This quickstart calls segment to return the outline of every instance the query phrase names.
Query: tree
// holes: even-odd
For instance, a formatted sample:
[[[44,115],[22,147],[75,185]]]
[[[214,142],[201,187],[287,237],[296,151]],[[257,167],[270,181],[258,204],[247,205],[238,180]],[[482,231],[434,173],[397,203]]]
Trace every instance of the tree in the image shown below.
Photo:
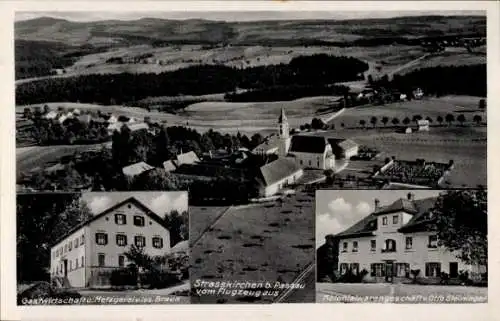
[[[394,117],[391,121],[394,126],[397,126],[399,123],[399,119],[396,117]]]
[[[185,211],[181,213],[175,210],[171,212],[164,215],[164,220],[169,230],[170,234],[170,246],[172,247],[181,241],[187,240],[189,231],[189,224],[188,219],[189,221],[188,213]]]
[[[384,125],[385,127],[389,121],[389,118],[385,116],[384,116],[381,121]]]
[[[444,120],[442,116],[438,116],[437,119],[438,122],[441,126]]]
[[[50,107],[48,105],[44,105],[43,109],[43,113],[46,114],[50,112]]]
[[[486,108],[486,100],[484,99],[480,99],[478,108],[481,110],[485,110]]]
[[[33,114],[30,108],[29,107],[25,107],[23,113],[23,117],[26,119],[31,119],[33,116]]]
[[[433,119],[429,116],[428,115],[425,119],[430,123],[434,122],[433,121]]]
[[[263,138],[261,134],[259,133],[254,133],[256,134],[252,135],[250,140],[252,147],[253,148],[259,145],[263,142]]]
[[[412,119],[413,122],[418,123],[418,121],[422,120],[422,116],[420,115],[414,115]]]
[[[323,129],[325,126],[325,124],[321,119],[317,118],[313,118],[311,122],[311,128],[314,129],[318,130],[319,129]]]
[[[368,82],[371,86],[372,85],[374,81],[373,82],[373,77],[370,73],[370,75],[368,75],[367,80],[368,78]]]
[[[463,124],[466,120],[466,118],[464,114],[460,114],[457,118],[457,121],[459,121],[463,127]]]
[[[373,125],[374,129],[376,125],[378,120],[377,117],[373,116],[370,118],[370,123]]]
[[[407,126],[411,121],[408,117],[405,117],[403,120],[403,124]]]
[[[451,114],[447,114],[445,117],[446,122],[447,122],[450,126],[452,122],[455,121],[455,117]]]
[[[456,256],[468,264],[478,264],[487,266],[487,194],[485,190],[460,190],[458,191],[448,191],[441,194],[438,198],[434,207],[433,212],[435,218],[435,224],[438,234],[439,243],[455,253]]]
[[[366,121],[362,119],[362,120],[359,121],[359,124],[364,128],[366,124]]]
[[[480,115],[476,115],[473,117],[473,121],[476,122],[477,126],[478,124],[479,126],[482,121],[482,117]]]

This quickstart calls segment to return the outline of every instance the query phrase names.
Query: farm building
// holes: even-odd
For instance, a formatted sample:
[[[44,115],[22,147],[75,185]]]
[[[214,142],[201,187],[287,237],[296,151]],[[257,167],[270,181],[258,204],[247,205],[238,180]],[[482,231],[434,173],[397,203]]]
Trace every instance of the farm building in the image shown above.
[[[200,160],[196,154],[192,151],[188,152],[177,155],[177,166],[188,164],[190,165],[195,164],[200,162]]]
[[[87,114],[83,115],[82,115],[75,117],[81,122],[86,123],[90,123],[92,120],[92,116],[91,116]]]
[[[412,92],[415,99],[420,99],[422,98],[424,93],[423,92],[421,88],[418,88],[416,89]]]
[[[107,127],[108,134],[111,136],[116,129],[119,133],[120,132],[122,127],[124,124],[121,122],[113,122],[115,123],[110,123]]]
[[[418,127],[418,131],[429,131],[429,121],[427,120],[419,120],[417,123]]]
[[[148,130],[149,128],[149,126],[145,123],[140,122],[138,123],[129,123],[125,124],[130,130],[132,132],[140,130]]]
[[[261,167],[259,170],[260,177],[257,178],[260,184],[259,193],[262,197],[268,197],[276,194],[279,190],[288,185],[293,184],[303,175],[303,171],[292,158],[279,158],[278,159]]]
[[[153,167],[148,164],[144,162],[140,162],[127,166],[122,169],[123,174],[130,178],[141,174],[147,171],[154,169],[154,167]]]
[[[407,127],[404,132],[404,133],[409,134],[413,133],[412,132],[412,128],[408,127]]]
[[[291,146],[288,154],[295,159],[298,166],[305,168],[324,169],[332,169],[335,165],[335,156],[332,151],[332,147],[328,142],[326,138],[319,136],[308,136],[294,135],[291,140]]]
[[[278,136],[273,134],[263,139],[265,140],[251,151],[256,154],[263,155],[278,154],[279,147],[278,147],[280,140]]]
[[[55,111],[49,111],[48,113],[43,116],[43,118],[48,119],[55,119],[58,115],[59,114]]]
[[[358,144],[353,141],[349,139],[328,139],[328,141],[331,146],[336,159],[349,159],[354,156],[358,155],[359,148]]]

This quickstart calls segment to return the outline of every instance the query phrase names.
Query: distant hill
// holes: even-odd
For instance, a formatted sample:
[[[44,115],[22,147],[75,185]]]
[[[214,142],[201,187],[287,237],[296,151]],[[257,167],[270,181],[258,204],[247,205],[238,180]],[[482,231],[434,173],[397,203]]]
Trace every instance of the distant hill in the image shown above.
[[[130,21],[111,20],[91,22],[75,22],[62,19],[44,17],[15,22],[15,38],[25,40],[59,42],[71,46],[90,45],[97,46],[115,44],[125,45],[158,42],[187,43],[223,43],[253,45],[261,45],[282,44],[286,45],[303,44],[339,44],[377,38],[412,38],[453,35],[486,35],[486,16],[415,16],[384,19],[328,20],[290,20],[246,22],[227,22],[198,19],[180,20],[168,20],[153,18],[146,18]]]

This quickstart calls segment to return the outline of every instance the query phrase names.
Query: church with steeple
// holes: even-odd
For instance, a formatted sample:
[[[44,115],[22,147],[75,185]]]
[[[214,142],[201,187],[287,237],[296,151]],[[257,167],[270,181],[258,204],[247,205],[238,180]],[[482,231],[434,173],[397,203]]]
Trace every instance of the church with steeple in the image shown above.
[[[289,150],[291,141],[289,124],[283,108],[282,107],[281,112],[278,121],[279,132],[278,139],[279,137],[278,148],[278,155],[283,157],[287,155]]]

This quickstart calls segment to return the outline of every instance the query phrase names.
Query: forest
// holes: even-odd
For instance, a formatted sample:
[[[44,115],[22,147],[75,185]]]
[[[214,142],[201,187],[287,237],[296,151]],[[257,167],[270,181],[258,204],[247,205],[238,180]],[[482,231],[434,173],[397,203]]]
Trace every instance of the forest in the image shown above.
[[[104,142],[110,139],[108,133],[106,124],[102,122],[92,122],[88,123],[82,122],[77,119],[66,119],[63,124],[53,120],[37,118],[33,118],[33,125],[28,130],[30,131],[29,135],[40,145],[79,144],[92,144]]]
[[[41,103],[52,101],[63,101],[89,103],[97,103],[105,105],[130,103],[148,97],[162,96],[195,95],[234,92],[237,88],[250,89],[261,89],[274,86],[321,86],[343,81],[350,81],[359,79],[359,75],[368,69],[367,64],[355,58],[331,56],[323,54],[296,57],[288,64],[284,64],[254,67],[243,69],[234,68],[220,65],[199,65],[157,74],[152,73],[130,74],[132,73],[86,75],[70,77],[46,79],[20,84],[16,89],[16,104],[20,105]]]

